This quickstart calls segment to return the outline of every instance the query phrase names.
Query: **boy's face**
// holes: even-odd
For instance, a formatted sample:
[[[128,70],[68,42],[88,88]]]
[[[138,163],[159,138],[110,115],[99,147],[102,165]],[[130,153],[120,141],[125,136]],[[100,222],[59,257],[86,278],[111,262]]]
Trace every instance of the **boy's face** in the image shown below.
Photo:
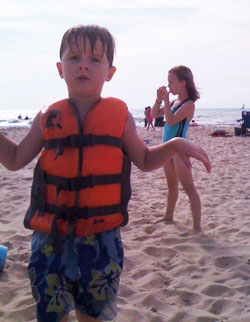
[[[106,49],[103,55],[103,47],[101,42],[98,38],[92,53],[90,42],[88,38],[85,39],[85,47],[83,39],[78,39],[78,43],[71,46],[66,46],[61,61],[57,63],[57,66],[60,76],[65,79],[68,89],[69,97],[90,98],[100,98],[101,92],[105,81],[110,81],[115,71],[115,67],[109,67],[109,63],[106,54]]]

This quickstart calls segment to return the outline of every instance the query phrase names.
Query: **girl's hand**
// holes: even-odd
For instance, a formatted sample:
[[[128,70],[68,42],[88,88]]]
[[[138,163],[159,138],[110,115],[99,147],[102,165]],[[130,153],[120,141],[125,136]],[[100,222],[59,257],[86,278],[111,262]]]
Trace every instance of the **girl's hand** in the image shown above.
[[[163,86],[157,89],[157,101],[162,102],[163,100],[166,104],[166,101],[169,101],[169,93],[167,91],[166,86]]]
[[[169,92],[167,91],[167,87],[165,87],[163,100],[165,104],[165,106],[169,106]]]

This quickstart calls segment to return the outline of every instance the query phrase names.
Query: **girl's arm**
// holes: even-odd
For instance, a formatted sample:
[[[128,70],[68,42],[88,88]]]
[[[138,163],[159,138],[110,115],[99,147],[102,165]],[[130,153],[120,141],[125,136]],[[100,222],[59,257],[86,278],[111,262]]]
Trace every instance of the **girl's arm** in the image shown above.
[[[151,117],[153,118],[157,118],[163,116],[164,116],[164,109],[165,108],[161,107],[161,101],[156,100],[151,110]]]
[[[18,170],[22,168],[35,158],[42,148],[44,144],[44,140],[42,134],[40,123],[40,111],[34,119],[31,127],[29,131],[22,141],[18,144],[10,140],[1,134],[0,135],[0,163],[4,166],[9,170],[14,171]]]
[[[192,167],[189,158],[192,157],[202,162],[206,168],[209,173],[211,169],[211,165],[208,157],[205,151],[187,140],[180,138],[175,138],[167,142],[158,145],[153,147],[148,148],[137,135],[135,123],[130,113],[128,113],[128,119],[126,124],[125,131],[123,137],[123,147],[126,153],[131,160],[137,167],[143,171],[151,171],[160,167],[164,165],[176,152],[188,167]]]

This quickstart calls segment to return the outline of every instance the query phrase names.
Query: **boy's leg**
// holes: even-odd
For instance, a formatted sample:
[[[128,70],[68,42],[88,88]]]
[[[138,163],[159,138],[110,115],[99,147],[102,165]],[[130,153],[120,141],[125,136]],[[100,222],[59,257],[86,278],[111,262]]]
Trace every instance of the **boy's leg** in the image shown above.
[[[76,310],[75,313],[76,311],[76,315],[78,322],[101,322],[101,320],[92,317],[84,314]],[[67,320],[63,321],[59,321],[62,322],[67,322]]]
[[[52,322],[67,321],[67,315],[73,307],[72,302],[74,297],[75,309],[82,314],[77,314],[81,320],[86,315],[92,321],[113,320],[117,313],[117,300],[119,285],[119,281],[123,265],[123,251],[119,228],[98,234],[84,237],[78,237],[64,242],[64,251],[60,258],[53,253],[48,235],[40,233],[34,233],[32,241],[32,254],[29,266],[29,271],[33,295],[37,303],[37,320],[41,322]]]
[[[46,234],[35,232],[32,238],[32,252],[28,268],[31,284],[33,296],[37,304],[37,321],[45,322],[52,322],[67,321],[69,312],[74,308],[73,304],[72,287],[73,289],[72,283],[68,278],[63,275],[65,266],[63,256],[56,256],[53,252],[51,244],[50,236]]]
[[[64,315],[62,319],[61,318],[60,322],[68,322],[69,316],[69,314],[65,314],[67,315]]]
[[[78,312],[79,321],[96,321],[109,321],[115,319],[117,312],[117,300],[119,288],[120,274],[121,276],[123,265],[123,251],[119,228],[109,230],[91,236],[86,240],[84,244],[80,241],[75,243],[74,247],[77,251],[78,255],[79,278],[75,287],[73,294],[74,294],[75,308]],[[90,319],[88,320],[84,320],[84,315]]]

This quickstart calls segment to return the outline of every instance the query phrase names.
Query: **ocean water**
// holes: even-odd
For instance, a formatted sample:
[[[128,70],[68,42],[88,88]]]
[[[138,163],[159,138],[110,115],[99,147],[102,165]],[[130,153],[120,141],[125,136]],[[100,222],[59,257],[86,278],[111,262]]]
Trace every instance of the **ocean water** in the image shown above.
[[[23,110],[17,109],[12,109],[4,110],[0,109],[0,128],[19,127],[30,127],[33,119],[38,112],[38,110],[26,109],[27,110],[21,109]],[[18,116],[22,116],[22,119],[19,119]],[[25,118],[28,117],[26,121]]]
[[[218,109],[211,108],[211,109],[200,108],[195,110],[194,118],[193,119],[200,125],[210,126],[214,126],[233,127],[239,125],[239,124],[238,120],[241,119],[242,113],[242,109],[237,108],[233,109],[220,108]],[[129,111],[131,112],[134,118],[137,125],[143,127],[144,125],[144,111],[142,110],[133,110]]]
[[[237,108],[233,109],[219,108],[221,109],[204,109],[200,108],[195,111],[194,119],[199,125],[214,126],[218,126],[233,127],[239,125],[239,121],[238,123],[237,120],[241,119],[242,109]],[[38,112],[38,110],[27,109],[19,110],[15,109],[3,110],[0,109],[0,128],[17,127],[30,127],[33,119]],[[144,110],[136,109],[130,111],[134,118],[137,126],[142,127],[144,126]],[[21,114],[22,119],[17,118]],[[30,119],[25,120],[26,116]]]

